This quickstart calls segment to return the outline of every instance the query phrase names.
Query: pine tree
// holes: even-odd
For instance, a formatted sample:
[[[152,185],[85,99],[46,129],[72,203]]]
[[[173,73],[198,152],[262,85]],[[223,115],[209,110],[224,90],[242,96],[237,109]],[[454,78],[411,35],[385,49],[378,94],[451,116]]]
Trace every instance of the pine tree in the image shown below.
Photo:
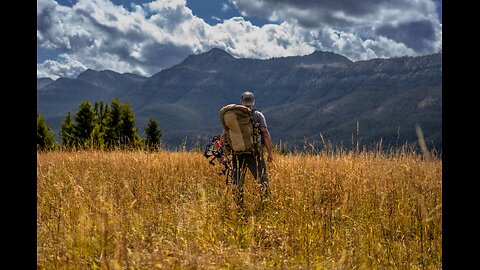
[[[135,126],[135,116],[129,104],[121,104],[118,98],[112,99],[110,107],[102,102],[95,102],[93,107],[89,101],[84,101],[79,105],[79,109],[75,116],[75,124],[72,120],[70,111],[62,124],[60,134],[62,138],[63,145],[70,148],[75,145],[82,148],[94,147],[100,149],[113,149],[117,147],[142,147],[143,142],[137,133],[137,129]]]
[[[102,128],[101,129],[103,132],[105,129],[106,123],[106,119],[109,112],[109,109],[108,104],[104,104],[103,101],[99,101],[101,102],[99,103],[97,112],[98,118],[98,124],[100,124]]]
[[[114,98],[111,102],[109,111],[105,116],[105,133],[104,137],[105,143],[108,148],[114,148],[120,146],[120,130],[122,125],[121,120],[121,104],[118,98]]]
[[[92,139],[92,134],[96,124],[96,114],[93,107],[91,106],[89,101],[84,101],[79,105],[79,110],[76,114],[75,119],[76,123],[75,128],[75,132],[76,138],[80,146],[86,148],[91,147],[93,142]]]
[[[161,138],[162,134],[161,128],[160,128],[158,123],[157,122],[154,118],[150,118],[145,129],[145,133],[146,137],[145,142],[147,148],[152,150],[157,149],[160,147]]]
[[[72,119],[71,114],[72,113],[68,112],[66,117],[62,123],[61,126],[60,132],[60,136],[62,140],[62,145],[67,148],[71,148],[72,147],[76,144],[75,129],[75,125]]]
[[[37,149],[40,150],[50,150],[55,148],[58,144],[55,139],[55,132],[46,124],[46,120],[44,116],[37,113]]]
[[[123,145],[133,146],[138,139],[136,135],[135,121],[136,121],[134,114],[129,104],[122,104],[121,109],[121,120],[120,133],[122,146]]]
[[[104,145],[105,128],[104,121],[105,114],[104,113],[104,107],[103,102],[98,103],[100,102],[95,101],[93,111],[94,109],[95,115],[95,126],[92,132],[92,141],[93,147],[97,148],[98,149],[103,149]]]
[[[99,132],[102,136],[102,145],[105,146],[105,141],[107,129],[107,124],[108,118],[110,111],[108,104],[104,104],[101,100],[99,107],[98,114],[99,117],[98,122],[99,128]]]

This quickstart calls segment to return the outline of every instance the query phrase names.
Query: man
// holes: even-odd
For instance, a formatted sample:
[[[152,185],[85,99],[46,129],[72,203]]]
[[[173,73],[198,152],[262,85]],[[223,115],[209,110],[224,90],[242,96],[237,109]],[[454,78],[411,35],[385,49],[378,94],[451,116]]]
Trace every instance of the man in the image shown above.
[[[237,202],[239,206],[243,206],[243,188],[247,166],[255,179],[261,183],[261,193],[262,201],[265,200],[270,192],[269,187],[269,180],[267,172],[266,165],[263,155],[263,147],[265,147],[267,151],[267,162],[273,162],[272,146],[270,134],[267,128],[266,120],[263,113],[253,108],[255,101],[253,93],[247,91],[242,94],[240,104],[245,106],[253,110],[253,123],[258,123],[260,131],[261,141],[260,151],[258,152],[237,154],[233,153],[232,156],[232,181],[237,198]],[[220,139],[224,144],[227,140],[226,131],[224,130],[221,135]]]

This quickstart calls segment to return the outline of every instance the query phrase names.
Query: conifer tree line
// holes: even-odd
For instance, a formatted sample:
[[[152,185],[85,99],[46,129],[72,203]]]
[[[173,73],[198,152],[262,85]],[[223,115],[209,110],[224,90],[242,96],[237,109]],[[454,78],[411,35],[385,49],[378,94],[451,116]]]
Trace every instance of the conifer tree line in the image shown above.
[[[47,124],[44,116],[37,113],[37,150],[51,150],[60,148],[69,149],[101,149],[105,150],[120,149],[143,149],[154,150],[160,148],[162,132],[158,123],[154,118],[150,118],[144,131],[144,137],[139,136],[135,124],[136,119],[132,109],[128,103],[121,103],[118,98],[113,98],[110,104],[105,104],[101,101],[91,105],[90,101],[83,101],[74,116],[69,111],[60,126],[59,135],[61,139],[61,143],[57,142],[55,138],[55,133]]]

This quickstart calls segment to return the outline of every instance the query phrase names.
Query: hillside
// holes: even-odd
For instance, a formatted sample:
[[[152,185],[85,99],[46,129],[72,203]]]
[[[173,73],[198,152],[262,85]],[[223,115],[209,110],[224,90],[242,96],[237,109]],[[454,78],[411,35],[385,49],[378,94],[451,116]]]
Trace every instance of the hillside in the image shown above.
[[[37,92],[40,89],[44,88],[44,87],[53,82],[53,79],[46,77],[39,77],[41,78],[37,78]]]
[[[327,140],[336,145],[350,146],[353,135],[361,144],[370,145],[382,140],[385,146],[417,141],[414,125],[419,125],[422,129],[429,147],[441,148],[442,136],[442,54],[414,57],[405,57],[352,62],[345,57],[334,53],[317,51],[309,55],[266,59],[238,59],[219,49],[213,49],[205,53],[189,56],[182,62],[147,78],[131,74],[121,74],[111,71],[99,71],[87,70],[75,79],[58,79],[37,91],[37,101],[38,111],[46,116],[47,122],[57,131],[68,110],[75,113],[81,100],[101,100],[109,102],[114,96],[131,105],[137,118],[137,127],[143,130],[149,117],[157,118],[163,131],[163,139],[167,146],[177,146],[185,140],[188,145],[202,144],[211,136],[221,131],[218,115],[219,109],[225,104],[238,102],[242,92],[249,90],[255,94],[257,108],[264,111],[274,143],[287,141],[289,147],[302,147],[305,139],[320,145],[320,133]]]

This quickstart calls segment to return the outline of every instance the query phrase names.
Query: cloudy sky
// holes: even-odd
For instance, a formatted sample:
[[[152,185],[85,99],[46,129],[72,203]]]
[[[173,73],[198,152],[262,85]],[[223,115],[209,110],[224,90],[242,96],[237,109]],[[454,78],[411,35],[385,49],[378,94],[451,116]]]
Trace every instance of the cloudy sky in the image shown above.
[[[330,51],[344,55],[353,61],[408,55],[415,56],[440,52],[442,47],[442,0],[224,0],[37,0],[37,77],[49,77],[53,79],[60,77],[74,78],[88,67],[95,70],[113,70],[121,73],[128,72],[148,76],[179,63],[188,55],[202,53],[214,47],[221,48],[237,58],[267,58],[309,54],[316,50]]]

